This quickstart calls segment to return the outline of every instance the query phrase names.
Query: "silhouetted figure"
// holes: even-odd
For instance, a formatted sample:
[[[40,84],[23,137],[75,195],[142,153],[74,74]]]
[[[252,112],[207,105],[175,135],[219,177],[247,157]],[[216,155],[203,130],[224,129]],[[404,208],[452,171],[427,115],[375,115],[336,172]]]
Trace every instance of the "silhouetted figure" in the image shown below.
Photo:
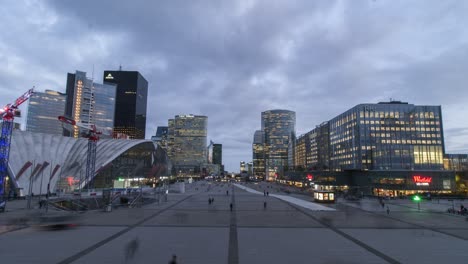
[[[264,196],[266,196],[266,191],[264,191]]]
[[[170,260],[169,264],[177,264],[177,256],[175,255],[173,255],[171,260]]]
[[[267,206],[267,202],[265,201],[264,201],[264,208],[265,210]]]
[[[230,203],[230,211],[234,210],[233,209],[233,205],[234,204]]]
[[[389,215],[390,211],[388,206],[387,205],[387,209],[386,212],[387,210],[387,215]]]
[[[227,195],[229,195],[229,191],[227,189],[226,194]]]
[[[266,196],[269,196],[269,192],[265,193],[268,195]]]
[[[135,238],[127,244],[126,249],[125,256],[125,260],[126,262],[133,258],[139,246],[139,243],[138,238]]]
[[[209,204],[211,204],[211,198],[209,198],[208,201]]]

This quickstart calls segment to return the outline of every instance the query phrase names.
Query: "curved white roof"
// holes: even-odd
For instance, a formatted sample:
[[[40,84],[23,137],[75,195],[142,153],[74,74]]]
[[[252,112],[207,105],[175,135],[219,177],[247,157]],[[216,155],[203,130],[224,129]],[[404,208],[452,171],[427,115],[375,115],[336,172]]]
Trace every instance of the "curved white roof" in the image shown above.
[[[27,194],[29,187],[29,180],[34,168],[37,164],[50,163],[41,173],[37,174],[33,177],[33,193],[38,194],[47,192],[47,185],[51,174],[56,165],[60,165],[60,169],[52,179],[50,189],[53,192],[61,174],[63,176],[72,176],[78,178],[82,169],[83,178],[86,170],[87,139],[81,138],[77,139],[75,138],[59,136],[51,134],[35,133],[20,131],[13,131],[9,161],[9,171],[12,176],[17,187],[22,188]],[[156,148],[152,141],[148,140],[106,139],[101,139],[97,144],[96,162],[95,167],[96,171],[105,166],[120,155],[131,148],[140,144],[146,144],[150,143]],[[28,161],[34,164],[21,174],[21,170]],[[42,193],[41,190],[41,177],[42,179]]]

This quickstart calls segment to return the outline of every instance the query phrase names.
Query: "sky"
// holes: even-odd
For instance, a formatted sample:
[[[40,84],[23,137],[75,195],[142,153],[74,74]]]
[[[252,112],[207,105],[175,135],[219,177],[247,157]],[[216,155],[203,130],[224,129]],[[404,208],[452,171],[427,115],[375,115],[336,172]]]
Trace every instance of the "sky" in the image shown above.
[[[0,8],[0,104],[7,104],[33,86],[39,91],[50,90],[65,91],[67,72],[84,71],[97,82],[102,82],[103,70],[117,70],[121,64],[123,70],[138,71],[149,81],[146,138],[154,136],[157,126],[167,126],[167,120],[179,114],[195,114],[208,116],[208,139],[223,145],[223,161],[228,171],[239,171],[239,161],[251,161],[253,134],[261,125],[260,117],[262,111],[274,109],[288,109],[296,112],[296,134],[300,135],[360,103],[375,103],[392,99],[422,105],[442,105],[446,153],[468,153],[468,29],[468,1],[449,1],[427,0],[416,1],[376,0],[331,1],[289,0],[187,1],[175,0],[161,1],[71,0],[39,1],[4,0]]]

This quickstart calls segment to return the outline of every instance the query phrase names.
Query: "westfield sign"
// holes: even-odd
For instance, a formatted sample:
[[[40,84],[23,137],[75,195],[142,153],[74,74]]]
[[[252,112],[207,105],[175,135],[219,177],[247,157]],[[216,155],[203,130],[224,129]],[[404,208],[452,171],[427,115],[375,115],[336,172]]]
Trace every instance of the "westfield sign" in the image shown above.
[[[428,186],[432,181],[432,177],[417,176],[413,176],[413,180],[416,184],[417,185],[424,185]]]

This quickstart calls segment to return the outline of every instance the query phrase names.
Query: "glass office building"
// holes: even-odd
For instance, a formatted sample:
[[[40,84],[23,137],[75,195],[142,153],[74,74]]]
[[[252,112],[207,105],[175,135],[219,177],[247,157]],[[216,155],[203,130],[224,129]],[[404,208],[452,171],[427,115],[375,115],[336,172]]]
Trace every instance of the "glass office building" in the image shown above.
[[[37,133],[45,133],[49,134],[62,135],[63,132],[62,125],[58,119],[58,115],[63,115],[65,109],[66,95],[57,91],[45,90],[45,92],[36,92],[29,98],[27,119],[26,124],[26,131]]]
[[[176,115],[172,123],[169,119],[168,133],[170,138],[173,130],[173,141],[170,153],[170,157],[176,170],[188,173],[198,171],[201,165],[207,162],[206,148],[207,144],[207,116],[191,115]]]
[[[94,95],[94,114],[91,123],[94,123],[101,131],[107,135],[112,135],[114,123],[115,105],[116,88],[115,85],[94,83],[94,87],[93,91]]]
[[[115,109],[114,130],[115,134],[120,133],[127,134],[132,139],[145,139],[147,104],[148,82],[138,71],[119,71],[104,71],[103,80],[104,84],[113,84],[117,86]]]
[[[444,168],[445,170],[458,171],[468,171],[468,154],[445,154],[444,157]]]
[[[217,143],[213,144],[212,157],[212,162],[213,164],[217,164],[221,166],[222,164],[222,144],[215,144]]]
[[[252,147],[253,151],[253,175],[262,179],[264,179],[265,175],[265,163],[264,142],[264,132],[260,130],[256,130],[258,131],[255,131],[254,136]]]
[[[329,127],[328,122],[324,122],[312,130],[301,136],[296,140],[295,153],[295,166],[297,169],[320,170],[329,170]]]
[[[340,171],[349,169],[366,170],[443,170],[443,163],[444,145],[441,106],[418,106],[397,101],[374,104],[360,104],[341,114],[329,121],[330,166],[331,170]]]
[[[84,124],[93,124],[97,126],[99,130],[106,134],[111,134],[113,129],[115,106],[116,86],[111,84],[102,84],[94,83],[93,80],[86,77],[86,72],[76,71],[76,74],[68,73],[67,79],[66,96],[65,117],[66,116]],[[86,133],[86,131],[75,126],[71,131],[64,130],[64,136],[80,137],[81,134]]]
[[[288,148],[290,145],[290,140],[295,136],[295,127],[296,117],[295,112],[287,110],[270,110],[261,113],[261,130],[264,131],[264,137],[265,165],[266,171],[265,169],[266,180],[275,180],[278,176],[282,176],[285,168],[288,164]]]

